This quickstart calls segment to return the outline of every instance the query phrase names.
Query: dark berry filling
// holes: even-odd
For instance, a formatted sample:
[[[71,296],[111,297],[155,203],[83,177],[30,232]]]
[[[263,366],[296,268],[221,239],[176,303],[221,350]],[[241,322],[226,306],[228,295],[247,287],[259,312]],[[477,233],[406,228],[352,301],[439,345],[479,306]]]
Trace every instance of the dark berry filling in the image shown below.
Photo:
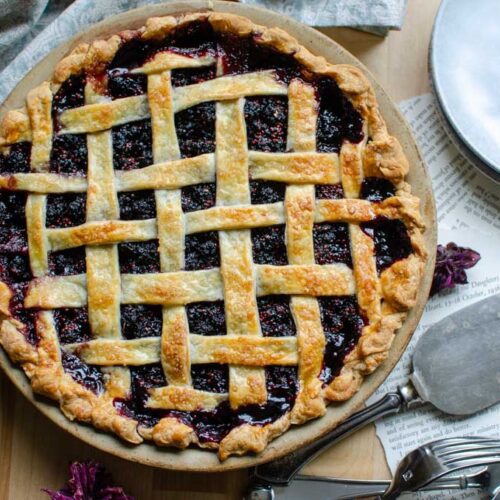
[[[226,328],[224,302],[222,301],[215,301],[213,302],[205,302],[191,303],[186,306],[186,308],[188,323],[190,333],[202,335],[226,335]]]
[[[73,175],[85,176],[87,171],[87,146],[85,134],[66,134],[62,135],[54,135],[52,143],[51,155],[49,165],[49,171],[53,173]],[[57,133],[61,127],[59,120],[59,115],[67,109],[83,106],[85,103],[84,93],[85,83],[85,76],[72,76],[63,83],[58,91],[54,96],[52,102],[52,114],[55,133]]]
[[[266,368],[266,385],[268,393],[268,399],[265,405],[249,405],[232,411],[228,402],[221,403],[214,410],[191,412],[190,413],[173,411],[168,413],[176,417],[183,422],[193,427],[201,442],[220,442],[233,428],[246,423],[256,425],[263,425],[273,422],[286,413],[292,408],[298,388],[297,371],[295,367],[286,367],[275,366]]]
[[[215,78],[216,74],[216,69],[214,64],[213,66],[198,68],[192,68],[178,69],[172,70],[171,75],[171,81],[173,87],[178,87],[190,85],[200,83],[204,81],[210,80]]]
[[[32,279],[29,258],[27,253],[21,254],[16,253],[12,254],[5,253],[5,254],[0,255],[0,280],[9,283],[16,283],[28,281]]]
[[[109,77],[115,77],[115,72],[121,74],[142,65],[157,53],[163,51],[170,51],[192,57],[200,57],[206,55],[216,56],[218,52],[222,54],[223,68],[225,74],[236,74],[271,69],[276,71],[277,78],[288,84],[292,78],[301,76],[302,69],[295,59],[265,46],[257,44],[253,38],[243,38],[229,34],[221,33],[215,33],[209,22],[193,22],[174,31],[165,39],[159,42],[155,41],[145,41],[135,38],[123,44],[108,67],[108,73]],[[174,79],[178,78],[175,74],[178,70],[174,70]],[[190,84],[189,78],[186,83],[182,84]]]
[[[297,375],[297,367],[279,366],[270,366],[266,368],[266,386],[268,393],[268,399],[266,404],[262,405],[249,405],[245,408],[240,408],[238,419],[240,423],[247,423],[264,425],[273,422],[292,409],[299,387]]]
[[[196,156],[207,153],[213,153],[215,150],[215,102],[205,102],[176,113],[175,118],[175,124],[180,151],[183,158]]]
[[[35,309],[24,309],[24,301],[28,288],[29,282],[22,282],[20,283],[11,283],[10,287],[13,293],[9,306],[12,315],[23,324],[22,330],[28,342],[35,346],[38,344],[38,338],[35,327],[35,322],[37,310]]]
[[[148,396],[146,390],[150,388],[166,386],[167,384],[161,364],[157,363],[155,364],[147,365],[131,368],[132,382],[132,392],[140,393],[141,399],[146,400]]]
[[[219,241],[217,231],[212,231],[210,232],[206,232],[188,235],[185,238],[185,271],[191,271],[220,267]]]
[[[25,229],[25,208],[27,197],[27,193],[23,192],[2,191],[0,193],[0,228],[17,229]]]
[[[46,226],[50,228],[60,228],[77,226],[85,223],[86,215],[86,194],[74,193],[68,193],[64,194],[52,194],[47,196],[46,219]]]
[[[112,129],[113,151],[113,164],[115,169],[124,170],[132,170],[148,166],[153,163],[152,147],[152,136],[150,120],[143,120],[121,125]]]
[[[402,221],[398,220],[391,220],[383,217],[380,217],[372,221],[360,224],[361,229],[374,240],[376,257],[377,272],[381,272],[395,262],[409,256],[412,252],[412,248],[411,241],[407,232],[406,227]]]
[[[345,198],[341,182],[337,184],[317,185],[315,187],[315,192],[316,198],[321,199],[341,199]]]
[[[352,262],[350,248],[348,225],[344,223],[319,223],[313,225],[313,235],[315,259],[316,263],[321,265],[337,263],[344,263],[352,268]]]
[[[50,252],[48,256],[49,272],[50,275],[61,276],[83,274],[86,272],[86,264],[85,247],[78,247],[54,252]]]
[[[201,442],[220,442],[229,432],[235,425],[235,416],[233,411],[231,410],[228,402],[223,402],[214,409],[210,411],[206,411],[184,412],[171,410],[168,415],[175,417],[182,422],[192,427]]]
[[[87,165],[88,161],[86,135],[84,134],[65,134],[63,135],[55,136],[53,140],[49,167],[49,171],[53,173],[82,176],[85,176],[87,172]]]
[[[30,168],[31,146],[31,142],[20,142],[9,147],[9,152],[6,154],[0,151],[0,174],[17,173],[25,173],[29,172]]]
[[[145,405],[148,398],[148,390],[153,387],[165,386],[165,381],[161,365],[150,365],[131,369],[132,382],[131,395],[129,399],[116,399],[114,403],[116,408],[125,416],[137,419],[141,424],[149,426],[155,425],[160,418],[173,417],[193,428],[201,442],[220,442],[233,428],[246,423],[257,425],[263,425],[273,422],[289,411],[293,406],[298,388],[297,371],[296,367],[287,367],[275,366],[266,368],[266,386],[268,393],[268,399],[265,405],[250,405],[234,410],[229,407],[229,402],[225,401],[212,410],[204,410],[188,412],[173,410],[155,410],[147,409]],[[210,385],[211,392],[215,392],[216,384]]]
[[[277,182],[257,180],[250,181],[250,186],[251,204],[266,204],[284,201],[285,195],[286,184]]]
[[[251,233],[253,256],[254,262],[258,264],[288,265],[287,251],[285,241],[285,225],[272,226],[252,229]]]
[[[395,196],[395,187],[392,182],[386,179],[374,177],[368,177],[363,180],[361,188],[360,197],[367,200],[375,202],[381,201],[385,199],[390,197]]]
[[[191,374],[193,386],[195,389],[209,392],[220,393],[227,393],[229,390],[229,372],[228,365],[220,365],[212,363],[210,364],[204,364],[192,365],[191,370]]]
[[[132,69],[142,66],[148,57],[151,50],[151,45],[137,38],[133,38],[121,46],[116,53],[113,59],[108,66],[108,75],[119,74],[127,72]]]
[[[118,411],[125,416],[136,419],[143,425],[152,426],[158,423],[159,419],[167,415],[165,411],[146,408],[146,403],[149,397],[148,391],[152,388],[165,386],[166,382],[163,370],[161,364],[153,364],[136,367],[130,367],[131,383],[131,394],[129,398],[125,399],[115,399],[114,404]]]
[[[223,66],[225,74],[238,74],[266,70],[275,70],[277,79],[286,83],[290,83],[291,79],[302,75],[302,68],[293,58],[263,45],[258,45],[253,38],[243,38],[230,34],[224,33],[219,35],[219,46],[223,56]]]
[[[62,359],[62,364],[64,371],[70,375],[74,380],[96,394],[102,393],[104,388],[104,379],[102,373],[98,367],[84,363],[78,356],[68,353],[63,352],[61,357]]]
[[[122,98],[145,94],[147,93],[147,76],[140,74],[131,74],[127,69],[121,68],[115,68],[108,71],[108,83],[107,89],[110,96],[114,99]]]
[[[85,76],[72,76],[66,80],[65,80],[57,92],[53,97],[52,104],[52,116],[55,118],[64,111],[68,109],[83,106],[85,103],[84,91],[85,87]]]
[[[326,343],[324,354],[323,367],[319,378],[326,384],[330,383],[339,373],[343,365],[343,361],[345,357],[354,347],[358,341],[365,322],[359,311],[356,297],[352,296],[346,296],[342,297],[323,297],[318,299],[320,308],[321,320],[325,335]]]
[[[339,152],[343,141],[346,140],[350,142],[357,143],[361,141],[363,137],[362,124],[362,119],[351,103],[343,94],[333,79],[329,78],[322,78],[316,81],[317,95],[319,103],[319,112],[317,126],[317,150],[323,152]]]
[[[37,311],[30,309],[19,309],[13,313],[15,318],[20,321],[24,325],[21,329],[28,342],[33,346],[37,346],[39,340],[38,336],[36,332],[35,324]]]
[[[0,229],[0,253],[5,253],[9,254],[18,253],[23,253],[27,254],[28,250],[28,244],[26,231],[23,229]]]
[[[19,281],[16,276],[30,275],[28,257],[28,245],[25,227],[25,207],[27,194],[23,192],[0,191],[0,253],[4,255],[3,264],[6,268],[1,271],[8,281],[10,275],[13,281]],[[14,254],[23,254],[23,256],[17,256]],[[9,268],[13,265],[13,269]]]
[[[127,69],[132,69],[143,65],[147,60],[152,59],[156,53],[164,51],[170,51],[184,55],[194,57],[200,57],[206,55],[210,55],[215,56],[217,51],[215,34],[211,26],[208,22],[194,22],[173,31],[168,37],[161,41],[145,41],[135,38],[127,42],[118,50],[108,68],[113,70],[117,68],[123,71]]]
[[[69,308],[55,309],[53,312],[54,321],[59,340],[61,344],[79,343],[88,342],[91,338],[88,316],[88,311],[87,307],[82,307],[80,308]]]
[[[231,34],[221,34],[219,41],[220,49],[223,54],[223,70],[224,74],[238,74],[250,72],[251,62],[251,56],[252,40],[248,38],[243,39]]]
[[[120,269],[120,273],[142,274],[149,273],[155,273],[160,272],[160,259],[158,249],[158,243],[157,239],[152,241],[142,242],[131,242],[119,244],[118,246]]]
[[[206,55],[210,55],[215,56],[217,52],[217,46],[216,44],[217,36],[209,22],[196,21],[174,31],[169,38],[159,46],[158,51],[168,49],[187,56],[196,57],[200,57]]]
[[[287,134],[288,104],[287,97],[279,96],[274,96],[270,97],[248,97],[245,102],[244,110],[246,123],[248,148],[255,151],[276,152],[283,152],[286,150]]]
[[[121,326],[122,334],[125,339],[134,339],[139,338],[161,336],[162,330],[162,310],[161,306],[143,305],[121,305]]]
[[[185,212],[190,212],[194,211],[205,210],[214,206],[216,201],[216,183],[203,183],[194,185],[183,187],[181,193],[181,198],[182,210]]]
[[[257,303],[262,334],[266,337],[275,337],[292,336],[296,335],[296,328],[290,308],[290,296],[282,295],[271,295],[269,296],[261,297],[257,299]]]
[[[123,220],[142,220],[154,218],[156,217],[156,208],[154,191],[150,190],[142,190],[144,191],[128,192],[123,192],[118,194],[118,198],[120,211],[120,218]]]

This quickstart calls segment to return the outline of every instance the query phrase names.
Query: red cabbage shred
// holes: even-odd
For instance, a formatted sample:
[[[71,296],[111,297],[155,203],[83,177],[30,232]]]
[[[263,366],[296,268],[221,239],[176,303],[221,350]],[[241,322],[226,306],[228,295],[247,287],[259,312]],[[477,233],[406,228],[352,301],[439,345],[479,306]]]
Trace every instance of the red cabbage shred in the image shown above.
[[[432,286],[430,295],[432,296],[443,290],[452,289],[458,284],[464,284],[468,283],[465,270],[475,266],[481,257],[479,253],[469,248],[461,247],[451,241],[446,246],[440,245],[437,246],[437,255]]]
[[[74,462],[69,465],[69,470],[70,478],[64,487],[58,491],[42,489],[53,500],[135,500],[132,496],[126,495],[122,488],[112,484],[112,477],[105,469],[103,465],[94,461],[87,461],[83,462]]]

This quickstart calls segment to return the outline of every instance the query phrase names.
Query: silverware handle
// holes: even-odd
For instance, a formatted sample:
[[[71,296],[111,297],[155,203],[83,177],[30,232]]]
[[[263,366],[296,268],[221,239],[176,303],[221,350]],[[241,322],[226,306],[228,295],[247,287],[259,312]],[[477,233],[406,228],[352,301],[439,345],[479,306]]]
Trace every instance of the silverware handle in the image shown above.
[[[313,442],[279,459],[257,466],[254,471],[254,480],[263,482],[269,484],[288,484],[299,470],[312,459],[334,443],[344,438],[351,433],[380,418],[386,415],[396,413],[408,402],[400,393],[389,393],[378,401],[353,415],[337,427]]]

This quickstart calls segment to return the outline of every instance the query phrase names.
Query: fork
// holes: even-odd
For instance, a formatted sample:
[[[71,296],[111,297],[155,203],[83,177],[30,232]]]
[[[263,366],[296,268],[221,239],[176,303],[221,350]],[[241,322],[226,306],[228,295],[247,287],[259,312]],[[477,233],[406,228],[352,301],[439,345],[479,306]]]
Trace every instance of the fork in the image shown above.
[[[287,490],[292,489],[295,493],[294,498],[301,495],[305,498],[311,482],[321,482],[327,486],[317,491],[325,491],[325,496],[332,497],[328,484],[332,484],[332,490],[337,492],[336,500],[345,500],[355,498],[375,497],[393,500],[403,493],[421,490],[433,490],[479,488],[490,493],[493,500],[500,500],[500,440],[476,437],[444,439],[428,443],[412,451],[403,458],[396,471],[392,481],[363,481],[298,475],[292,483],[273,485],[268,482],[253,482],[244,498],[248,500],[272,500],[276,498],[287,498]],[[444,477],[453,472],[465,468],[477,467],[484,466],[479,470],[458,476]],[[341,493],[342,488],[345,492]]]
[[[477,437],[465,437],[463,438],[449,438],[428,443],[414,450],[405,456],[399,464],[390,485],[379,498],[392,500],[405,492],[416,491],[442,476],[463,468],[500,462],[500,440]],[[494,498],[498,497],[498,492],[494,491]]]
[[[477,470],[475,466],[473,471],[451,476],[446,475],[422,487],[419,491],[459,490],[470,489],[478,489],[491,494],[493,500],[500,499],[500,462],[481,466]],[[294,481],[315,479],[319,481],[325,481],[328,483],[332,483],[336,486],[341,485],[346,487],[346,493],[336,497],[336,500],[348,500],[379,496],[383,494],[390,485],[391,481],[378,480],[355,480],[345,479],[323,478],[311,476],[299,476]]]

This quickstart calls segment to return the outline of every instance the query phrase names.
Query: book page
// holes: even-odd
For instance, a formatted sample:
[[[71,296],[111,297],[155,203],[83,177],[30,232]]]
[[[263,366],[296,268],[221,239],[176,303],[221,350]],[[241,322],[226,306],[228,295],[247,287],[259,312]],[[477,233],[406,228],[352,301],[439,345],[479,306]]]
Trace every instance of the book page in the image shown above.
[[[430,93],[401,102],[399,107],[408,121],[414,133],[431,176],[438,214],[438,226],[446,225],[452,228],[472,226],[476,229],[480,229],[489,234],[493,232],[500,234],[500,186],[489,179],[465,158],[460,153],[449,138],[441,124],[439,115],[436,110],[434,98]]]
[[[395,369],[370,400],[374,402],[387,392],[406,382],[410,373],[411,357],[417,341],[431,325],[458,310],[487,297],[500,292],[500,187],[488,179],[460,155],[443,130],[436,112],[433,97],[429,94],[411,99],[402,103],[401,108],[413,129],[432,177],[438,212],[439,230],[438,240],[442,245],[452,241],[459,245],[472,248],[481,254],[481,259],[475,267],[467,271],[469,283],[430,299],[421,320],[409,345]],[[418,408],[393,416],[388,417],[376,423],[377,434],[382,442],[390,468],[394,472],[401,458],[408,452],[426,442],[447,437],[473,435],[500,437],[500,403],[471,417],[456,417],[446,415],[427,404]],[[452,499],[475,498],[488,498],[483,494],[471,490],[439,493],[418,493],[420,498],[447,498]]]

